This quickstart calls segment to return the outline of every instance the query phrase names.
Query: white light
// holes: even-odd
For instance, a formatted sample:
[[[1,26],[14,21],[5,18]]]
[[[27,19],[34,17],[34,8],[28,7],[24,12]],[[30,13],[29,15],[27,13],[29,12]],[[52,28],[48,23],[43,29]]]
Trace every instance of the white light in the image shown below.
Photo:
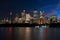
[[[35,26],[35,28],[39,28],[39,26]]]
[[[46,28],[46,26],[41,26],[42,28]]]
[[[18,19],[21,20],[21,18]]]

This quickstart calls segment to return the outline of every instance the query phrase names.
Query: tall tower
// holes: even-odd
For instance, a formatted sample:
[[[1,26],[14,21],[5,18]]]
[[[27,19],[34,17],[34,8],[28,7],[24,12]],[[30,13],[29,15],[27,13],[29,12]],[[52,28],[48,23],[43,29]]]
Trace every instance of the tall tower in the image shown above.
[[[33,17],[37,17],[38,16],[37,13],[38,13],[37,10],[34,10],[33,13],[34,13]]]
[[[31,17],[30,12],[27,12],[26,14],[26,18],[25,23],[30,23],[31,21]]]
[[[45,23],[44,20],[44,11],[40,11],[40,18],[38,22],[40,24],[44,24]]]
[[[38,19],[38,17],[37,12],[38,14],[37,10],[34,10],[33,13],[34,13],[33,18],[33,23],[37,23]]]
[[[11,25],[12,21],[12,12],[10,12],[10,17],[9,22]]]
[[[44,19],[42,18],[44,18],[44,11],[42,12],[41,10],[40,12],[40,18]]]
[[[21,17],[22,23],[25,23],[25,11],[24,9],[21,13]]]

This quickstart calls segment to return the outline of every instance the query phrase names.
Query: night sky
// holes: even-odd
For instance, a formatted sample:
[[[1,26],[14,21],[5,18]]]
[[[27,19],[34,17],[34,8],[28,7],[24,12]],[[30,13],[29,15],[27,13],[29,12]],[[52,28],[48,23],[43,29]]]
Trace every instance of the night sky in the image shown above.
[[[59,19],[60,15],[60,1],[58,0],[0,0],[0,19],[4,17],[2,16],[6,16],[9,17],[9,13],[11,10],[13,14],[13,18],[15,14],[18,13],[20,15],[21,10],[25,9],[27,11],[33,12],[34,9],[37,9],[38,11],[38,15],[40,10],[41,12],[41,10],[46,12],[44,13],[49,16],[53,15],[57,15]],[[31,12],[31,14],[32,14],[32,13]]]

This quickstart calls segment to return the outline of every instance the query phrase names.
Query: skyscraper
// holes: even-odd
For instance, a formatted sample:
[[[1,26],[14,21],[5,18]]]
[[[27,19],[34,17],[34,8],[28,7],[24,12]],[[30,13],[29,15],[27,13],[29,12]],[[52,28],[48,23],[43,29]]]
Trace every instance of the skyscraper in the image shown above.
[[[52,23],[56,23],[57,21],[57,17],[58,16],[54,15],[52,17]]]
[[[12,21],[12,12],[10,12],[10,17],[9,22],[11,25]]]
[[[24,9],[22,13],[21,11],[21,17],[22,23],[25,23],[25,11]]]
[[[40,12],[40,17],[38,23],[39,24],[44,24],[45,23],[44,19],[44,11],[42,12],[41,10]]]
[[[14,19],[14,23],[18,23],[18,21],[19,17],[17,13],[16,14],[16,15]]]
[[[30,12],[27,12],[26,15],[25,23],[30,23],[31,21],[31,17]]]
[[[33,13],[34,13],[33,16],[33,23],[38,23],[38,17],[37,12],[38,14],[37,10],[34,10]]]
[[[49,24],[50,23],[50,19],[47,15],[45,18],[45,24]]]

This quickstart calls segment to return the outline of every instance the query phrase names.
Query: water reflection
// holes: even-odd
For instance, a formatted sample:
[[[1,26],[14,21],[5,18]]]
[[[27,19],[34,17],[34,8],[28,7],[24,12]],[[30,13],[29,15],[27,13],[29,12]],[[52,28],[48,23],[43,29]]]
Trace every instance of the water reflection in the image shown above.
[[[0,32],[4,32],[4,27],[0,27]]]
[[[41,40],[44,40],[44,29],[42,28],[40,28],[40,34],[39,32],[40,36],[39,34]]]
[[[0,40],[60,40],[60,34],[59,36],[60,32],[60,28],[45,28],[39,27],[41,28],[37,29],[34,27],[0,27]]]
[[[45,28],[44,31],[44,38],[45,40],[49,40],[49,28]]]
[[[5,27],[0,27],[0,40],[4,40],[5,39],[4,28]]]
[[[25,40],[30,40],[31,38],[31,28],[27,27],[25,30]]]
[[[5,28],[6,36],[6,40],[13,40],[12,37],[13,37],[12,34],[13,36],[12,31],[12,27],[7,27],[9,28]]]

